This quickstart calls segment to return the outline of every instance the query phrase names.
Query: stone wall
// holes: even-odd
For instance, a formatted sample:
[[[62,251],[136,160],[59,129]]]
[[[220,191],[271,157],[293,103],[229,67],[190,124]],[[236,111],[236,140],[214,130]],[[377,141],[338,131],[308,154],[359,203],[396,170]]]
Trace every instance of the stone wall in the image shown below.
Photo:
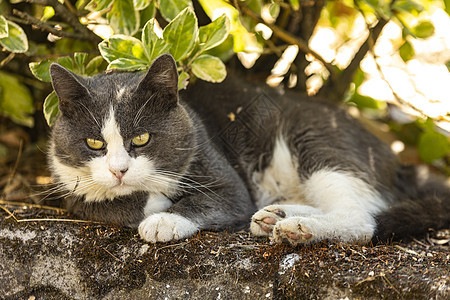
[[[282,299],[286,298],[309,299],[373,298],[444,299],[450,295],[449,247],[430,244],[425,240],[407,244],[367,246],[324,242],[313,246],[291,247],[287,245],[272,245],[268,239],[259,239],[249,236],[248,232],[226,233],[203,232],[189,239],[165,244],[148,244],[142,241],[134,230],[98,224],[73,222],[67,220],[28,222],[19,222],[3,211],[0,215],[0,298],[13,299]]]

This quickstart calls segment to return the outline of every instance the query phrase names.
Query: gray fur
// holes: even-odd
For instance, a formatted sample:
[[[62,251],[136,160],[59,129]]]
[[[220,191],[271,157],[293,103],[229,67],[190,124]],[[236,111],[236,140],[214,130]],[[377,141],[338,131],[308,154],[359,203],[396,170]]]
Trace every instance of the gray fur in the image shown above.
[[[57,156],[62,163],[71,166],[82,167],[91,157],[106,155],[105,151],[92,151],[85,144],[86,137],[101,139],[101,123],[107,118],[110,105],[113,105],[117,121],[127,150],[130,156],[146,156],[156,163],[158,169],[184,174],[182,181],[191,187],[185,188],[170,199],[175,203],[168,211],[184,216],[199,224],[200,228],[217,229],[227,227],[245,227],[255,209],[247,191],[237,174],[222,155],[210,143],[202,124],[191,109],[183,101],[178,102],[177,87],[177,75],[174,61],[170,56],[166,55],[159,58],[146,73],[119,73],[105,74],[90,78],[82,78],[73,74],[56,64],[51,65],[52,82],[60,101],[60,114],[52,130],[50,156]],[[86,203],[83,198],[70,195],[66,198],[67,207],[73,212],[86,218],[121,224],[136,227],[144,217],[143,211],[148,195],[144,193],[134,193],[129,196],[124,196],[98,203]],[[139,134],[147,131],[151,133],[151,142],[147,147],[137,148],[130,148],[130,139]],[[142,108],[141,115],[136,119],[137,114]]]
[[[256,187],[252,181],[252,175],[265,169],[271,160],[276,139],[280,135],[286,137],[291,152],[298,162],[298,173],[301,180],[306,180],[315,172],[326,168],[351,174],[373,187],[390,206],[402,207],[422,195],[414,175],[408,176],[404,175],[405,168],[401,166],[390,149],[367,131],[343,110],[323,100],[317,100],[288,93],[282,95],[274,90],[231,78],[218,85],[199,81],[188,88],[178,100],[176,66],[170,55],[163,55],[156,60],[147,73],[114,72],[89,78],[76,76],[58,65],[51,65],[52,82],[60,101],[60,115],[53,128],[50,157],[56,156],[64,165],[81,167],[94,157],[105,155],[105,151],[92,151],[85,144],[86,137],[101,139],[101,127],[108,115],[110,104],[114,107],[115,114],[126,149],[131,157],[145,156],[155,162],[160,169],[182,174],[180,189],[172,195],[166,195],[174,204],[166,211],[178,214],[198,224],[200,229],[242,228],[249,225],[251,215],[255,212],[254,200]],[[82,197],[67,196],[66,202],[69,209],[82,217],[136,227],[144,218],[143,209],[148,197],[148,193],[136,192],[130,195],[88,204]],[[399,225],[391,221],[401,215],[401,208],[391,214],[385,211],[377,219],[383,232],[377,232],[386,239]],[[151,141],[148,146],[137,148],[130,147],[130,139],[143,132],[151,132]],[[448,225],[448,215],[444,215],[438,226]],[[227,115],[232,111],[237,118],[231,123]],[[403,230],[398,237],[407,236],[410,232]],[[447,198],[441,204],[447,207],[449,202]],[[405,189],[407,184],[418,188]],[[390,217],[383,219],[383,214]]]

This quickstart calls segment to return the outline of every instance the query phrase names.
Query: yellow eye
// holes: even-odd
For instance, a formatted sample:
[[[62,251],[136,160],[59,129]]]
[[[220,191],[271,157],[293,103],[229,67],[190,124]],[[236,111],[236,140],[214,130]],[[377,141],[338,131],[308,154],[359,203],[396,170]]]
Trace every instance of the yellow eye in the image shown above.
[[[104,144],[102,141],[90,138],[88,138],[87,137],[86,142],[88,146],[88,147],[94,150],[99,150],[103,148]]]
[[[131,140],[133,146],[137,146],[138,147],[143,146],[147,144],[150,138],[150,137],[149,133],[144,133],[135,137]]]

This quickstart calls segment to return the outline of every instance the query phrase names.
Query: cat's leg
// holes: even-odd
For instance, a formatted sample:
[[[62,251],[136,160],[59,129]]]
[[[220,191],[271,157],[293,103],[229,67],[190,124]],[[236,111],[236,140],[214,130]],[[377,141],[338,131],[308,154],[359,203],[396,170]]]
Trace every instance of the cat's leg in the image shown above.
[[[152,243],[159,242],[164,242],[181,239],[191,236],[199,230],[199,226],[190,220],[178,214],[162,212],[160,213],[154,214],[144,219],[139,226],[139,235],[145,240]]]
[[[164,242],[186,238],[192,235],[202,229],[216,230],[225,228],[234,229],[240,229],[247,225],[254,208],[247,191],[242,183],[236,181],[232,183],[223,183],[220,189],[203,191],[196,194],[186,194],[183,198],[166,209],[162,212],[158,212],[158,209],[164,207],[165,203],[162,198],[158,199],[163,203],[158,204],[148,205],[151,214],[144,219],[139,226],[139,232],[141,237],[145,240],[151,242]],[[156,207],[157,210],[151,210]]]
[[[274,204],[265,207],[256,212],[252,217],[250,226],[250,230],[254,235],[259,236],[267,236],[272,235],[273,229],[276,223],[281,220],[295,216],[300,216],[319,215],[323,213],[322,211],[316,208],[310,206],[297,204]]]
[[[182,239],[191,235],[198,231],[198,225],[183,216],[173,213],[163,212],[172,206],[172,202],[162,194],[157,195],[150,195],[144,208],[144,213],[146,217],[139,225],[139,235],[145,240],[152,243],[159,242],[166,242],[172,240]]]
[[[283,219],[276,223],[273,230],[274,242],[281,243],[284,239],[292,244],[309,243],[325,239],[337,239],[345,241],[359,241],[366,242],[372,238],[376,225],[373,215],[386,207],[385,202],[371,185],[358,178],[343,172],[321,170],[312,174],[302,187],[305,193],[306,201],[324,212],[323,214],[314,214],[307,216],[297,216]]]

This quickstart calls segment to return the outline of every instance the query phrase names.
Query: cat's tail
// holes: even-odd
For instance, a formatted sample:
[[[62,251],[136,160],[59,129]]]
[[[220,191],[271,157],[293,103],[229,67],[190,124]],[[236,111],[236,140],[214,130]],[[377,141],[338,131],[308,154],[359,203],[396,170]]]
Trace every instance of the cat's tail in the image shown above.
[[[404,167],[399,175],[398,186],[399,192],[403,197],[397,202],[392,204],[388,209],[381,212],[375,217],[377,226],[373,241],[376,242],[394,240],[409,240],[414,237],[421,237],[427,234],[431,228],[435,230],[450,228],[450,186],[441,178],[427,174],[421,168],[415,167]]]

